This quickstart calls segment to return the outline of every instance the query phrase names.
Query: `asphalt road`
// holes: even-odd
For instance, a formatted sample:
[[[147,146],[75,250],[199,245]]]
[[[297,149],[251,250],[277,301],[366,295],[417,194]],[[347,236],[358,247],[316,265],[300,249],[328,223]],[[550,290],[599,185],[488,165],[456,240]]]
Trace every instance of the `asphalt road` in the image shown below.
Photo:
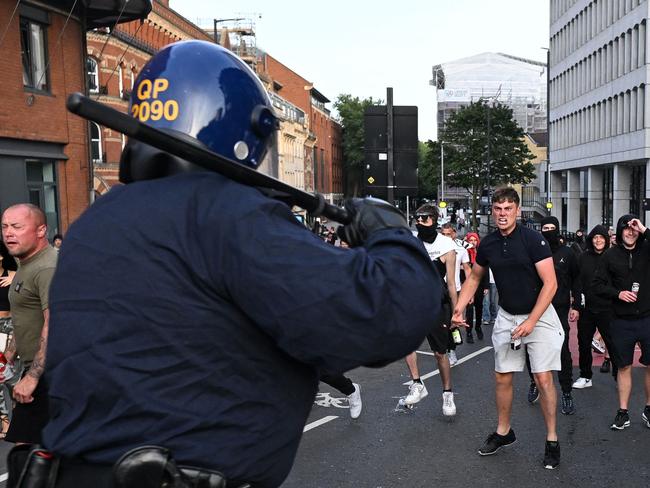
[[[458,359],[479,353],[451,369],[458,413],[452,421],[442,416],[441,381],[437,375],[424,380],[430,394],[412,411],[396,408],[399,397],[407,394],[408,369],[403,361],[378,370],[361,368],[348,374],[352,380],[361,384],[364,409],[359,419],[351,420],[347,409],[315,404],[307,425],[330,416],[337,417],[304,433],[294,466],[282,488],[329,487],[505,487],[607,487],[650,488],[650,430],[642,422],[641,415],[645,402],[642,368],[634,368],[632,397],[630,407],[632,425],[623,431],[609,430],[618,407],[615,383],[610,374],[601,374],[594,365],[594,387],[573,392],[578,412],[572,416],[557,415],[563,462],[555,471],[542,468],[545,430],[539,404],[529,405],[526,398],[529,382],[526,374],[516,374],[512,424],[518,442],[490,457],[481,457],[476,453],[486,437],[496,426],[496,413],[494,403],[493,352],[487,336],[485,341],[472,345],[464,344],[458,348]],[[421,376],[436,369],[435,358],[426,354],[418,354]],[[321,382],[320,404],[328,396],[342,398],[342,394]],[[428,352],[429,348],[423,345],[421,351]]]
[[[595,355],[594,387],[583,390],[573,390],[578,412],[570,417],[558,414],[562,461],[558,469],[551,471],[541,467],[545,431],[539,404],[531,406],[527,401],[528,377],[523,374],[516,375],[513,411],[513,427],[517,436],[517,443],[490,457],[480,457],[476,451],[496,425],[494,401],[493,354],[488,333],[485,340],[458,348],[459,364],[451,370],[458,412],[452,420],[443,417],[440,378],[435,374],[424,379],[429,395],[411,411],[397,408],[399,398],[407,394],[408,371],[403,360],[382,369],[361,368],[348,373],[352,380],[361,384],[364,407],[359,420],[350,419],[344,395],[324,384],[311,412],[293,469],[282,488],[355,487],[361,488],[422,487],[578,487],[650,488],[650,431],[640,419],[644,403],[642,368],[635,368],[633,374],[633,391],[630,408],[632,426],[621,432],[609,429],[618,407],[615,385],[611,375],[598,373],[599,357]],[[421,376],[436,372],[436,362],[424,344],[418,356]],[[6,485],[6,456],[11,444],[0,442],[0,488]],[[570,342],[575,350],[575,338]],[[578,356],[574,351],[574,365]]]

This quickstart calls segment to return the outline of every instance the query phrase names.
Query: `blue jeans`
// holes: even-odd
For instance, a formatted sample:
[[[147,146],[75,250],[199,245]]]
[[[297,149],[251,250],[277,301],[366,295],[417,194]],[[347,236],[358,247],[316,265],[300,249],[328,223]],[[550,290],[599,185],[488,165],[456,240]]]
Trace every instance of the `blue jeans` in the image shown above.
[[[498,294],[496,286],[493,282],[489,284],[488,293],[484,296],[483,311],[483,316],[482,318],[483,322],[487,322],[493,325],[496,319],[497,314],[498,310]]]

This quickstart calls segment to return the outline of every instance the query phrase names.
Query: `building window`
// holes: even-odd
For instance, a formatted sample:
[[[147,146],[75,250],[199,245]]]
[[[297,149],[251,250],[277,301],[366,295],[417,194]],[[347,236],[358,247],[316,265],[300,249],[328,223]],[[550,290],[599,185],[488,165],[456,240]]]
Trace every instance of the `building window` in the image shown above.
[[[612,226],[613,224],[613,167],[604,169],[603,174],[602,199],[602,224],[606,226]]]
[[[48,235],[50,238],[55,234],[59,232],[58,225],[57,194],[55,167],[55,162],[48,160],[26,160],[26,181],[29,198],[29,202],[37,206],[42,209],[46,216],[46,221],[48,229]]]
[[[21,48],[23,71],[23,83],[25,87],[41,91],[48,91],[49,87],[48,83],[47,66],[46,27],[27,18],[21,17],[20,22],[21,44]]]
[[[98,63],[95,59],[91,57],[87,57],[86,61],[86,65],[88,82],[88,89],[89,93],[99,93],[99,74]]]
[[[101,147],[102,149],[101,140],[101,130],[98,124],[90,121],[90,137],[91,157],[93,163],[102,163],[103,161]]]
[[[646,164],[632,167],[632,173],[630,189],[630,213],[638,216],[643,214],[643,200],[645,199],[646,187]]]
[[[133,91],[135,77],[134,70],[132,69],[129,70],[130,76],[130,90]]]

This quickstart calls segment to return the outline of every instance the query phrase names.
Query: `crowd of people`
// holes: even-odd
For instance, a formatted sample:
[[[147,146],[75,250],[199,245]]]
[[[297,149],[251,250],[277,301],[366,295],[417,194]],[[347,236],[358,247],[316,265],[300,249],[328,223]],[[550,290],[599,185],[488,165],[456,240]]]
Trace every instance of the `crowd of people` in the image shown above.
[[[470,231],[460,240],[452,223],[438,227],[438,208],[427,203],[416,210],[412,233],[419,239],[440,276],[441,303],[426,337],[440,371],[442,415],[452,418],[456,413],[450,370],[458,360],[455,353],[461,329],[467,343],[485,340],[485,332],[491,328],[495,354],[498,424],[478,452],[489,456],[517,439],[509,422],[512,397],[512,373],[527,368],[532,380],[527,399],[531,404],[540,400],[547,429],[544,466],[552,469],[560,463],[560,453],[555,414],[557,400],[551,371],[557,371],[561,389],[560,406],[561,414],[572,415],[577,409],[571,391],[593,386],[593,351],[604,354],[618,384],[619,404],[611,429],[622,430],[630,425],[629,400],[632,386],[631,368],[637,343],[642,349],[641,364],[650,364],[650,305],[648,271],[650,241],[647,229],[633,214],[620,217],[613,240],[608,228],[598,224],[584,237],[579,229],[571,243],[560,234],[556,217],[543,218],[540,234],[517,223],[518,197],[512,189],[496,192],[494,206],[496,231],[483,237]],[[0,380],[11,386],[13,398],[0,397],[2,438],[26,447],[41,442],[41,431],[48,420],[48,401],[43,378],[48,329],[48,294],[62,235],[48,243],[44,216],[38,208],[24,203],[7,209],[3,215],[3,241],[0,247],[0,319],[14,319],[17,334],[5,337],[4,355],[0,357]],[[358,418],[362,410],[361,387],[340,372],[322,372],[319,378],[348,397],[351,418]],[[419,373],[416,351],[404,357],[412,380],[403,403],[412,407],[429,395]],[[318,223],[312,230],[327,243],[345,249],[350,247],[335,227]],[[573,382],[573,365],[568,343],[570,324],[577,324],[579,352],[579,377]],[[650,429],[650,368],[646,368],[646,405],[640,417]],[[12,423],[8,414],[13,407]]]
[[[572,390],[590,388],[593,383],[593,353],[604,355],[601,373],[611,372],[618,384],[619,407],[610,429],[621,430],[630,425],[628,406],[631,388],[630,368],[637,343],[642,347],[641,363],[646,366],[650,361],[650,306],[641,302],[640,290],[649,287],[647,230],[636,216],[624,215],[618,221],[616,230],[597,224],[586,236],[580,228],[569,238],[561,233],[559,221],[551,216],[541,219],[541,234],[517,223],[518,197],[514,190],[504,189],[494,194],[497,231],[481,238],[478,233],[467,232],[461,240],[453,223],[437,224],[439,215],[436,205],[426,204],[417,209],[413,217],[414,233],[423,243],[442,280],[443,290],[440,313],[432,323],[427,339],[439,369],[442,386],[442,414],[449,417],[456,414],[450,368],[457,364],[455,330],[465,329],[465,342],[484,341],[484,328],[493,328],[497,389],[498,427],[478,453],[487,456],[516,440],[510,425],[510,406],[512,399],[512,372],[521,370],[525,364],[531,379],[527,399],[532,405],[540,400],[547,429],[544,464],[548,468],[555,468],[561,461],[555,415],[557,401],[551,371],[557,371],[560,388],[560,412],[571,416],[578,411]],[[419,374],[417,355],[414,351],[405,358],[411,378],[404,404],[414,406],[429,394]],[[579,377],[574,381],[569,339],[571,325],[578,330]],[[646,370],[646,405],[640,416],[650,429],[650,371]],[[321,237],[332,245],[346,245],[337,239],[335,229],[324,227]],[[511,347],[513,338],[520,339],[523,346]]]

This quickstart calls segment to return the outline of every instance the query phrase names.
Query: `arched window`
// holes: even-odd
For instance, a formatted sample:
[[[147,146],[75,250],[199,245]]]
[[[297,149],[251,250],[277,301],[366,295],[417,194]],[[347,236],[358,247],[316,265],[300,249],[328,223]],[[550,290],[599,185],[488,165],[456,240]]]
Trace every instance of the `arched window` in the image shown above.
[[[102,153],[101,136],[101,130],[99,125],[93,122],[90,122],[90,135],[91,157],[93,163],[102,163],[103,161]]]
[[[89,93],[99,93],[99,75],[98,64],[96,60],[91,57],[87,57],[86,61],[88,84],[88,89]]]

